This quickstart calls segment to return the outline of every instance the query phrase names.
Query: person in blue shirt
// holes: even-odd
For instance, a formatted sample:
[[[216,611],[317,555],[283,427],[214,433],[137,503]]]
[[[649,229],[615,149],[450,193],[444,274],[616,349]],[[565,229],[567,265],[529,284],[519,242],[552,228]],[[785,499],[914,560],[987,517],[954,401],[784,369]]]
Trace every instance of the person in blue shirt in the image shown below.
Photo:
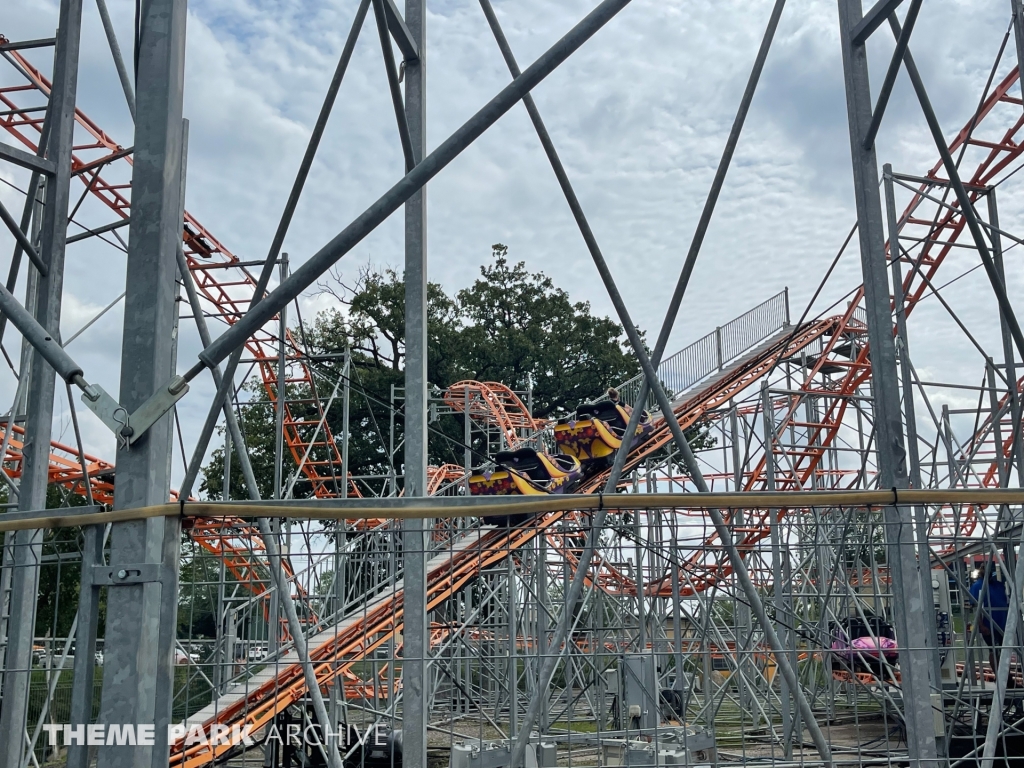
[[[978,631],[989,647],[989,659],[994,673],[998,664],[999,653],[1002,646],[1009,606],[1008,596],[1005,583],[998,578],[996,569],[991,561],[986,562],[969,589],[972,605],[981,604]],[[1011,674],[1007,687],[1015,687],[1015,676]]]

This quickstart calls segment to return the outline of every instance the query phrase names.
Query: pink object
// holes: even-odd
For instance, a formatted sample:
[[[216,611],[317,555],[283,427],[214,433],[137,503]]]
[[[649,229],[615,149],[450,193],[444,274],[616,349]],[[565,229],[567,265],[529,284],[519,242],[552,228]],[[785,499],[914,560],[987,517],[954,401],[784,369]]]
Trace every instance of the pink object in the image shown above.
[[[856,656],[867,657],[876,657],[883,656],[887,659],[894,662],[897,657],[897,642],[887,637],[858,637],[848,643],[838,640],[832,643],[832,650],[840,652],[848,658]]]

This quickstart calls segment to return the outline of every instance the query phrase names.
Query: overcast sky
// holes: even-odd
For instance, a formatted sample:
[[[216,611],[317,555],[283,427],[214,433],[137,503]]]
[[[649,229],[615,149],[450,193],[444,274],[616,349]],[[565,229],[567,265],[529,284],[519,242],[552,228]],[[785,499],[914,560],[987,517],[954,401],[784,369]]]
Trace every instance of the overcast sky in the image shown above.
[[[655,338],[769,15],[769,0],[635,0],[535,91],[535,97],[636,323]],[[788,286],[796,315],[803,309],[855,219],[835,1],[790,0],[670,345],[675,350]],[[247,260],[264,256],[357,5],[357,0],[194,0],[189,6],[185,106],[191,128],[187,208],[232,251]],[[451,292],[472,283],[495,241],[604,315],[613,312],[523,108],[517,106],[429,184],[429,276]],[[370,13],[285,247],[295,265],[314,252],[402,176],[403,161],[373,19]],[[912,47],[947,137],[963,126],[976,104],[1010,20],[1008,0],[930,0],[921,12]],[[476,0],[432,0],[428,4],[428,144],[436,146],[508,82],[509,76]],[[132,127],[94,6],[86,0],[78,105],[117,140],[130,146]],[[67,337],[123,290],[124,254],[92,242],[74,246],[68,252],[63,335]],[[494,6],[523,69],[592,9],[596,0],[495,0]],[[910,342],[921,375],[978,383],[981,359],[933,299],[913,319]],[[879,160],[908,173],[924,173],[937,157],[905,75],[901,74],[878,143]],[[116,394],[122,315],[118,307],[69,346],[90,378]],[[951,286],[948,298],[984,346],[997,350],[994,306],[980,270]],[[13,40],[51,36],[58,5],[50,0],[2,0],[0,33]],[[397,214],[346,256],[339,266],[350,277],[367,261],[401,267],[402,216]],[[210,383],[202,376],[179,407],[188,450],[209,404]],[[855,240],[816,305],[821,310],[860,283]],[[1021,232],[1017,179],[999,188],[1004,229]],[[112,435],[90,415],[82,417],[88,450],[112,459]],[[133,2],[107,0],[129,62]],[[876,88],[893,45],[885,26],[869,45]],[[179,369],[191,367],[198,349],[194,332],[183,329]],[[7,367],[0,370],[0,410],[6,410],[15,386]],[[945,282],[977,264],[971,252],[941,273]],[[5,274],[14,242],[0,231],[0,268]],[[307,317],[329,304],[323,297],[307,296],[302,301]],[[24,189],[26,175],[0,165],[0,177]],[[20,194],[2,184],[0,200],[20,210]],[[54,434],[73,441],[62,404]],[[1015,62],[1012,40],[998,72],[1000,79]],[[975,396],[947,392],[940,402],[971,402]],[[48,54],[35,50],[29,58],[48,72]],[[14,84],[14,70],[3,64],[0,83]],[[1010,281],[1019,287],[1021,274],[1009,255]],[[8,330],[6,349],[19,346]]]

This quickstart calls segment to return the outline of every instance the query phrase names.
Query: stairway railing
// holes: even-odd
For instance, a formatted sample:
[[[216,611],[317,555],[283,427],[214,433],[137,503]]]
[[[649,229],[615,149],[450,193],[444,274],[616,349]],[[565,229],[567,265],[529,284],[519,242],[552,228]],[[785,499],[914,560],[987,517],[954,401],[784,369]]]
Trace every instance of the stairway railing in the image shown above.
[[[726,364],[737,358],[767,338],[790,324],[788,288],[787,288],[662,361],[658,369],[659,377],[671,396],[685,391],[714,373],[721,371]],[[622,401],[634,407],[639,396],[644,375],[639,374],[617,386]],[[652,411],[657,409],[655,398],[650,394],[645,407]]]

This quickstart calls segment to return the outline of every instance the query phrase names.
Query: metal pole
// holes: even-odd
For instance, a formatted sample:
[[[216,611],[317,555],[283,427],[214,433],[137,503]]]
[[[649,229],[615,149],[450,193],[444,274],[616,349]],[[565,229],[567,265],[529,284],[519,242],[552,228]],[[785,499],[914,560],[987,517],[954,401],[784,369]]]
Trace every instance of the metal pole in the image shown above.
[[[272,654],[278,650],[280,625],[279,619],[282,603],[291,634],[295,639],[295,648],[303,667],[303,673],[318,722],[322,729],[326,728],[330,721],[309,659],[301,622],[298,617],[290,592],[290,586],[281,566],[281,553],[277,543],[280,528],[271,521],[261,518],[257,522],[266,547],[273,586],[270,601],[268,636],[268,651]],[[249,499],[255,501],[260,501],[259,487],[247,453],[243,437],[231,403],[224,401],[223,408],[227,431],[239,462]],[[186,261],[179,242],[177,261],[193,315],[196,319],[201,341],[205,346],[210,340],[210,335]],[[228,663],[233,665],[233,612],[229,611],[227,641],[227,650],[231,654]],[[337,744],[332,742],[326,746],[329,764],[339,766],[340,758],[337,754]],[[222,374],[218,366],[211,369],[215,384],[219,387],[222,383]],[[272,762],[275,754],[268,749],[268,761]]]
[[[1001,312],[1019,352],[1024,356],[1024,336],[991,256],[982,227],[971,199],[959,175],[957,164],[952,157],[914,60],[908,47],[904,57],[904,65],[913,86],[935,144],[967,225],[970,231]],[[893,34],[898,37],[901,32],[899,23],[893,14],[889,19]]]
[[[332,109],[370,4],[370,0],[362,0],[358,8],[351,28],[316,123],[311,134],[309,141],[254,291],[250,311],[262,301],[272,274],[272,267],[282,246]],[[196,448],[179,490],[184,497],[190,494],[217,422],[220,405],[226,398],[227,391],[219,387],[199,437]],[[244,337],[234,349],[224,371],[226,378],[232,378],[244,351]],[[285,301],[264,322],[290,302]],[[194,367],[190,374],[199,373]]]
[[[783,574],[783,550],[780,532],[780,521],[778,509],[768,509],[772,560],[773,598],[776,614],[776,631],[785,647],[791,647],[792,641],[789,625],[792,620],[783,594],[785,582]],[[776,435],[768,382],[764,381],[761,389],[766,479],[768,492],[776,490],[775,481],[775,465],[774,446]],[[785,760],[793,759],[793,698],[788,681],[784,677],[780,684],[780,703],[783,733],[782,740]]]
[[[351,346],[346,338],[345,360],[344,365],[342,429],[343,436],[341,473],[342,477],[342,482],[340,493],[341,498],[347,498],[349,483],[349,459],[350,437],[350,394],[351,372]]]
[[[644,599],[644,561],[643,556],[644,550],[643,533],[641,521],[641,513],[637,510],[633,515],[633,523],[635,542],[634,550],[636,559],[636,572],[635,581],[637,604],[637,652],[643,654],[646,649],[647,641],[647,618]]]
[[[639,424],[640,413],[652,389],[656,395],[661,388],[656,373],[666,347],[691,275],[708,229],[737,145],[784,6],[784,0],[777,0],[764,35],[714,178],[689,248],[653,352],[650,357],[653,373],[644,368],[647,375],[642,383],[634,412],[626,434],[631,434]],[[628,452],[628,443],[624,441],[615,457],[606,492],[613,490],[622,472]],[[682,434],[676,423],[673,432],[688,470],[692,473],[697,466],[687,443],[678,436]],[[646,353],[638,355],[643,366]],[[673,427],[675,420],[668,418],[669,427]]]
[[[28,228],[31,221],[33,226],[32,243],[38,242],[37,232],[42,214],[41,207],[45,197],[45,178],[37,171],[32,173],[27,190],[26,198],[19,227],[25,232]],[[7,291],[13,294],[16,288],[21,262],[21,257],[24,251],[19,242],[15,247],[6,284]],[[49,131],[51,124],[50,111],[46,112],[39,144],[40,149],[45,149],[48,142]],[[0,342],[3,338],[8,319],[6,315],[0,314]],[[26,297],[31,296],[31,291],[26,290]]]
[[[132,190],[132,215],[127,270],[119,402],[131,414],[174,375],[176,305],[176,256],[182,237],[184,130],[182,108],[187,4],[184,0],[149,0],[140,12],[137,54],[138,93]],[[108,589],[103,691],[99,720],[108,723],[154,723],[154,747],[100,746],[98,764],[114,767],[166,766],[168,758],[167,727],[172,715],[180,529],[178,518],[118,523],[111,530],[110,565],[129,573],[143,564],[157,564],[158,577],[114,583]],[[128,449],[117,450],[114,509],[127,509],[167,502],[169,497],[173,418],[167,413]]]
[[[737,662],[740,668],[740,695],[741,705],[744,711],[754,713],[753,700],[754,690],[748,682],[753,679],[749,655],[752,651],[750,645],[752,631],[750,609],[743,601],[737,601],[736,610],[737,643],[738,655]],[[733,484],[735,492],[742,490],[743,478],[743,467],[740,446],[738,411],[735,403],[731,403],[729,413],[731,450],[733,462]],[[745,513],[743,509],[734,510],[733,521],[734,528],[743,528],[745,524]],[[759,716],[754,714],[755,726],[759,721]],[[678,593],[678,586],[674,585],[673,591]],[[787,291],[787,319],[788,317],[788,289]],[[678,579],[678,567],[674,565],[675,570]]]
[[[674,535],[670,545],[671,567],[672,611],[672,621],[675,657],[675,664],[676,676],[674,688],[682,696],[685,684],[687,691],[687,698],[691,692],[690,687],[684,679],[681,613],[680,577],[679,568],[679,550]],[[684,712],[680,714],[685,716],[685,703]]]
[[[544,679],[543,669],[551,650],[549,639],[549,609],[548,574],[547,563],[548,557],[547,536],[539,536],[538,557],[539,564],[538,579],[538,653],[539,657],[537,691],[535,696],[540,699],[538,718],[538,729],[541,734],[546,733],[550,725],[549,711],[550,679]],[[523,728],[529,731],[529,726],[524,719]]]
[[[227,569],[225,562],[222,558],[218,570],[218,585],[216,609],[216,625],[215,646],[217,650],[213,657],[214,662],[213,675],[214,699],[218,698],[226,691],[228,682],[232,677],[229,665],[231,661],[225,632],[227,616],[226,573]]]
[[[402,101],[402,94],[397,67],[395,61],[392,38],[389,32],[384,5],[384,0],[372,0],[377,27],[388,80],[406,165],[406,172],[410,171],[415,164],[423,156],[414,151],[410,131],[408,117]],[[406,66],[415,61],[406,61]],[[417,45],[421,50],[422,46],[418,41]],[[420,50],[421,58],[424,53]]]
[[[1010,0],[1013,17],[1012,19],[1013,25],[1018,65],[1020,71],[1024,71],[1024,0]],[[996,226],[994,222],[992,226]]]
[[[395,407],[396,399],[395,395],[396,389],[394,384],[391,384],[390,391],[389,430],[389,451],[388,455],[389,459],[388,497],[397,497],[397,480],[395,466],[395,458],[396,454],[395,445],[395,422],[396,412]]]
[[[891,164],[884,164],[883,169],[883,184],[886,203],[887,226],[889,234],[890,267],[899,347],[897,351],[902,389],[904,418],[907,437],[910,485],[915,488],[922,488],[913,383],[910,360],[906,318],[906,309],[901,262],[902,251],[899,242],[899,224],[897,216]],[[931,655],[931,671],[935,687],[942,688],[941,667],[935,611],[930,609],[934,603],[931,570],[927,567],[920,567],[922,601],[925,605],[924,618],[929,644],[933,651]],[[918,541],[918,556],[921,562],[928,563],[931,554],[928,539],[928,510],[921,506],[914,506],[913,513]]]
[[[282,488],[284,453],[284,423],[287,394],[287,361],[286,357],[287,317],[287,305],[280,310],[279,317],[275,425],[274,498],[280,500],[282,496]],[[279,265],[281,283],[287,278],[288,270],[288,253],[282,253]]]
[[[1002,717],[1002,703],[1004,699],[1010,656],[1017,638],[1020,608],[1020,597],[1024,584],[1020,557],[1024,554],[1024,536],[1019,548],[1016,554],[1008,543],[1004,548],[1004,557],[1014,581],[1014,589],[1010,599],[1015,603],[1009,611],[996,674],[996,684],[983,753],[982,768],[991,768]],[[1019,483],[1024,477],[1024,453],[1021,449],[1021,405],[1018,387],[1015,351],[1005,317],[1000,310],[1000,326],[1005,364],[1005,370],[1011,419],[1011,450],[999,483],[1008,487],[1011,470],[1016,467]],[[1005,291],[1006,281],[1000,235],[998,230],[999,222],[995,187],[987,192],[993,258],[1000,282]],[[1014,24],[1019,58],[1024,45],[1024,19],[1021,0],[1012,0],[1014,11]],[[1000,516],[1002,525],[1008,527],[1013,524],[1012,513],[1007,507]],[[989,381],[993,400],[997,400],[995,389],[996,381],[990,367]],[[997,429],[995,445],[998,452],[1002,452],[1002,442]],[[994,409],[992,419],[995,426],[999,424],[999,413]]]
[[[223,471],[222,498],[226,501],[231,499],[231,480],[232,464],[231,460],[232,450],[232,444],[230,432],[225,429],[223,452],[224,450]],[[231,409],[233,406],[230,402],[225,405]]]
[[[280,603],[285,613],[297,657],[302,667],[308,694],[314,709],[315,718],[323,733],[327,732],[330,720],[309,654],[308,644],[290,592],[291,587],[282,565],[282,555],[277,539],[278,534],[273,531],[268,518],[258,518],[257,523],[266,548],[267,558],[274,586],[280,596]],[[336,740],[329,740],[325,747],[330,768],[343,768]],[[251,488],[255,488],[255,482],[246,482]],[[249,495],[258,495],[253,489]]]
[[[516,585],[515,558],[508,556],[507,561],[507,577],[508,615],[509,628],[508,639],[509,644],[508,653],[509,716],[509,735],[511,739],[516,739],[517,733],[519,704],[518,685],[519,680],[517,646],[518,635],[517,594]]]
[[[424,183],[410,194],[405,205],[405,335],[406,339],[404,433],[404,487],[406,498],[427,496],[428,431],[427,286],[427,224],[426,191]],[[404,653],[402,671],[403,708],[403,764],[411,768],[427,768],[427,724],[429,720],[426,669],[429,650],[426,603],[426,531],[431,526],[428,520],[405,521],[403,536],[404,578]],[[406,63],[405,80],[405,116],[409,131],[413,162],[420,164],[426,152],[426,0],[406,0],[405,21],[419,52],[418,60]]]
[[[671,415],[672,410],[656,373],[660,361],[720,192],[784,5],[784,0],[777,0],[754,65],[719,167],[675,291],[653,355],[649,359],[642,344],[632,344],[646,375],[637,403],[643,405],[652,387],[689,472],[700,490],[707,490],[702,474],[678,423]],[[756,604],[758,620],[767,625],[768,619],[758,593],[732,540],[720,511],[708,510],[748,599]],[[577,572],[574,576],[565,602],[568,607],[578,600],[606,513],[602,507],[594,516]],[[529,731],[539,712],[541,701],[535,697],[525,713],[521,733],[512,755],[512,766],[521,766],[525,753]],[[831,761],[831,754],[805,697],[797,690],[798,702],[819,752],[826,762]],[[613,492],[621,474],[630,445],[630,440],[623,440],[604,491]],[[564,610],[554,633],[553,646],[560,649],[568,629],[569,613]],[[594,257],[613,302],[618,294],[604,261]],[[559,656],[554,653],[545,662],[541,671],[542,687],[550,682]],[[779,658],[781,672],[797,688],[795,673],[786,658]],[[781,655],[782,648],[771,626],[764,626],[769,644]],[[642,407],[636,407],[625,434],[632,434],[638,425]],[[622,305],[620,316],[628,335],[633,328]],[[493,30],[497,25],[492,11],[488,14]],[[590,251],[595,255],[596,241]],[[486,13],[489,5],[482,2]]]
[[[48,119],[52,124],[46,147],[46,158],[55,164],[55,175],[46,182],[39,252],[48,269],[45,277],[35,270],[37,281],[27,299],[34,319],[55,338],[59,339],[67,222],[82,11],[82,0],[61,0],[52,85],[48,107]],[[13,548],[8,641],[4,662],[3,706],[0,710],[0,766],[4,768],[23,768],[27,712],[43,530],[27,530],[13,535]],[[22,375],[30,375],[23,453],[23,471],[18,494],[19,510],[45,509],[49,467],[50,442],[54,402],[55,372],[38,349],[33,350],[29,370],[22,368]]]
[[[106,4],[104,0],[96,0],[97,7],[112,56],[124,93],[129,111],[134,121],[136,110],[135,97],[131,81],[125,66],[120,48]]]
[[[26,420],[26,406],[31,380],[31,360],[35,350],[29,342],[23,341],[19,363],[19,378],[0,449],[0,456],[6,456],[13,432],[13,425]],[[15,555],[16,532],[8,532],[4,538],[4,547],[0,564],[0,651],[6,652],[8,646],[12,574]],[[29,311],[34,312],[36,305],[37,289],[39,274],[37,270],[29,270],[26,277],[26,303]],[[30,208],[33,214],[31,219],[33,242],[38,242],[42,216],[42,199],[35,199]],[[18,498],[18,489],[3,471],[2,476],[7,484],[9,496],[12,500]],[[2,321],[7,320],[3,314],[0,318],[0,332],[2,332]],[[0,692],[3,691],[3,676],[0,674]],[[0,671],[6,669],[6,664]]]
[[[71,694],[70,723],[91,723],[94,703],[94,683],[100,589],[93,582],[92,576],[94,567],[103,565],[104,525],[92,525],[83,530],[83,544],[76,644],[73,666],[73,684]],[[68,746],[67,768],[89,768],[88,747],[82,744]]]
[[[28,236],[13,216],[1,202],[0,204],[0,219],[7,227],[9,231],[14,237],[16,242],[29,258],[33,265],[39,270],[41,274],[46,274],[48,270],[45,263],[37,252],[34,246]]]
[[[872,109],[866,48],[852,41],[852,30],[862,18],[861,0],[838,0],[841,44],[844,67],[852,160],[871,362],[872,386],[880,488],[908,488],[908,481],[886,261],[885,242],[874,145],[865,149],[864,140]],[[894,616],[897,624],[908,749],[912,767],[936,761],[929,682],[929,655],[923,623],[907,619],[932,608],[930,600],[925,606],[913,537],[914,526],[907,507],[889,506],[885,512],[889,567],[892,580]]]
[[[1009,463],[1017,468],[1018,482],[1024,485],[1024,452],[1021,445],[1021,400],[1017,380],[1016,356],[1011,336],[1003,313],[1000,310],[1000,325],[1009,402],[1011,411],[1012,439]],[[987,199],[990,223],[993,228],[990,233],[992,241],[993,258],[1002,286],[1006,285],[1001,239],[998,232],[999,223],[998,210],[996,199],[996,191],[993,187],[987,194]],[[1015,0],[1016,4],[1024,0]]]

